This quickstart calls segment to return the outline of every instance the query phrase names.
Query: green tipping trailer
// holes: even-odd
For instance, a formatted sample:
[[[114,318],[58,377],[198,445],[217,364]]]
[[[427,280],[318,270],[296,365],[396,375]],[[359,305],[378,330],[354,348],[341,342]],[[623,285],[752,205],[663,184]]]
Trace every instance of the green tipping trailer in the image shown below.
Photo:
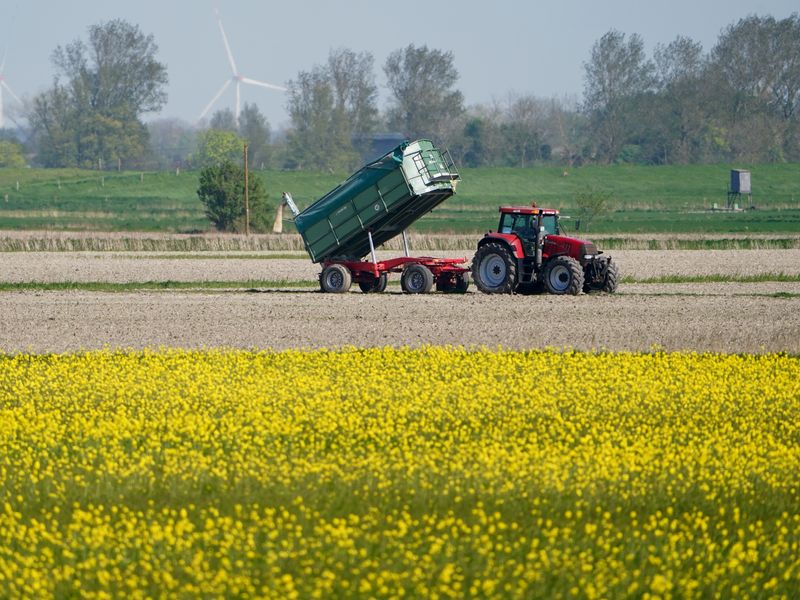
[[[364,293],[385,292],[389,273],[401,273],[401,289],[407,293],[428,293],[435,285],[438,292],[466,292],[469,285],[469,267],[465,266],[466,258],[410,257],[404,232],[406,228],[454,194],[459,176],[448,153],[436,148],[431,141],[423,139],[404,143],[380,158],[364,166],[341,184],[301,212],[297,209],[289,193],[284,193],[283,198],[293,213],[297,229],[313,262],[323,264],[319,279],[322,292],[345,293],[355,281]],[[378,261],[374,248],[403,233],[405,256]],[[369,253],[370,260],[363,259]]]
[[[301,212],[295,214],[294,222],[314,263],[335,259],[352,261],[366,256],[373,247],[377,247],[401,233],[410,225],[455,193],[456,182],[459,176],[448,153],[436,148],[431,141],[423,139],[404,143],[382,157],[364,166],[345,181]],[[286,199],[295,213],[290,196]]]

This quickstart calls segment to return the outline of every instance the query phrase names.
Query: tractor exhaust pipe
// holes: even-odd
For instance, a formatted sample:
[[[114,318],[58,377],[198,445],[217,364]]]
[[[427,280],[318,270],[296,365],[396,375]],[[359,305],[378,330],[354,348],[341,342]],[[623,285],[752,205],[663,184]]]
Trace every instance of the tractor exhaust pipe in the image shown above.
[[[535,258],[536,270],[539,271],[542,265],[544,240],[546,235],[544,227],[542,223],[542,215],[540,212],[537,216],[537,232],[536,245]]]

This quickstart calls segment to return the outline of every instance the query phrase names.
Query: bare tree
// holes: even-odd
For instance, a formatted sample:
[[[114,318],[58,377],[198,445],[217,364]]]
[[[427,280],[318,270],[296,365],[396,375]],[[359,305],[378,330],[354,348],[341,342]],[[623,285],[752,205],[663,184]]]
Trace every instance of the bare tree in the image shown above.
[[[143,114],[160,110],[166,100],[167,67],[156,60],[157,47],[152,35],[144,35],[138,27],[120,19],[90,27],[88,41],[78,40],[64,47],[58,47],[53,54],[53,61],[58,73],[51,89],[34,99],[31,121],[38,147],[41,162],[47,166],[96,166],[126,161],[129,165],[141,161],[147,148],[147,131],[141,120]]]
[[[443,138],[450,126],[464,111],[462,93],[454,88],[459,76],[454,64],[454,57],[452,53],[429,48],[425,46],[417,47],[411,44],[405,48],[392,52],[387,59],[384,68],[389,88],[393,95],[388,112],[388,123],[391,128],[402,132],[412,138],[423,137]]]
[[[601,158],[607,162],[613,161],[617,156],[625,141],[626,117],[626,109],[629,101],[650,89],[653,83],[653,65],[646,57],[642,38],[637,34],[632,34],[626,41],[626,35],[612,29],[593,45],[590,61],[584,64],[585,73],[584,92],[584,109],[589,115],[598,142]]]
[[[363,135],[371,133],[375,130],[378,116],[377,101],[377,87],[374,80],[374,59],[371,53],[366,52],[358,53],[348,49],[342,48],[330,52],[327,64],[328,73],[333,91],[336,109],[346,115],[350,131],[354,135]]]

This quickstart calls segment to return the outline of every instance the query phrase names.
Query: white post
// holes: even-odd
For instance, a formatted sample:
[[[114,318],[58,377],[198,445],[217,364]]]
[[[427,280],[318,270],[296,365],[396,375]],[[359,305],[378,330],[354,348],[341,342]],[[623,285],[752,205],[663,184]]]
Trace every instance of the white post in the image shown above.
[[[405,230],[402,231],[402,236],[404,251],[405,257],[409,257],[410,255],[408,243]]]
[[[367,232],[369,241],[371,256],[373,264],[377,263],[376,255],[372,237],[371,232],[369,229]]]

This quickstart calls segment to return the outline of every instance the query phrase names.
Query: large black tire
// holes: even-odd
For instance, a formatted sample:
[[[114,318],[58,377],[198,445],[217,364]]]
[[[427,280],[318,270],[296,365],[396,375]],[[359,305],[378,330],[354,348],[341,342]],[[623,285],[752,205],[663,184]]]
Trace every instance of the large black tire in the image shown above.
[[[436,291],[447,293],[464,293],[468,290],[470,281],[468,272],[464,272],[453,276],[451,275],[443,275],[436,279]]]
[[[603,285],[601,291],[608,293],[613,293],[617,290],[619,277],[619,274],[617,266],[614,262],[609,259],[607,274]]]
[[[320,285],[323,292],[332,293],[345,293],[350,289],[352,282],[352,277],[350,271],[342,265],[337,264],[333,264],[324,269],[320,276]]]
[[[367,293],[380,293],[385,291],[388,283],[388,277],[386,273],[382,273],[380,276],[370,281],[360,281],[358,284],[362,292]]]
[[[488,294],[513,293],[517,285],[518,272],[516,259],[511,253],[507,247],[500,243],[490,242],[478,248],[472,263],[472,277],[477,287],[480,291]]]
[[[423,265],[417,264],[412,264],[404,269],[401,278],[401,288],[405,293],[414,294],[418,294],[429,293],[433,287],[434,279],[432,272],[428,268]]]
[[[465,272],[456,278],[456,286],[454,292],[457,293],[467,293],[470,283],[470,277],[469,272]]]
[[[604,262],[605,275],[601,281],[590,281],[588,277],[585,277],[584,292],[588,293],[595,292],[600,292],[613,293],[617,290],[619,275],[617,265],[609,258],[602,257],[598,259]],[[607,268],[605,268],[605,263],[607,263]]]
[[[543,276],[546,289],[550,294],[563,295],[567,294],[574,295],[579,294],[582,290],[584,282],[584,274],[578,262],[573,258],[566,256],[558,256],[548,261],[544,269]]]

